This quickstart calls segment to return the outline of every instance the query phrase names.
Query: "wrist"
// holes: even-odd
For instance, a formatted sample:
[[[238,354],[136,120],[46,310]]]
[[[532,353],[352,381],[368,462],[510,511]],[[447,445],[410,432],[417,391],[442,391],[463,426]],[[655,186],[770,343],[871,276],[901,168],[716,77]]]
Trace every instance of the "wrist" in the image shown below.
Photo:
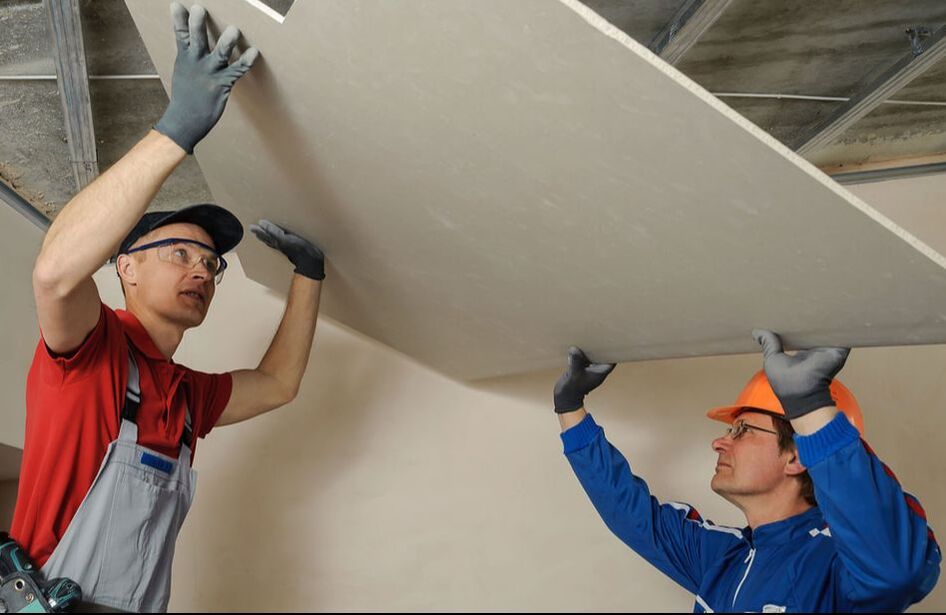
[[[804,416],[821,408],[827,407],[835,405],[828,387],[824,387],[799,395],[785,396],[785,399],[780,399],[787,418],[793,420]]]
[[[146,136],[144,140],[149,140],[153,142],[156,147],[160,147],[170,155],[177,155],[182,161],[188,154],[187,150],[171,137],[163,132],[155,125]]]
[[[583,407],[584,395],[576,397],[566,396],[554,396],[554,409],[556,413],[560,414],[577,411]]]
[[[169,116],[172,112],[170,105],[168,109],[158,122],[154,125],[153,130],[162,135],[173,143],[188,155],[192,155],[196,143],[191,139],[185,138],[184,131],[176,124],[180,124],[174,118]]]
[[[824,427],[834,419],[839,412],[838,408],[832,405],[819,408],[802,416],[790,420],[792,426],[797,434],[805,436],[815,433]]]
[[[563,432],[579,424],[584,419],[588,412],[582,407],[581,407],[576,410],[558,413],[558,417],[561,429]]]
[[[320,266],[316,265],[296,265],[293,272],[296,274],[314,281],[321,281],[325,279],[324,265]]]

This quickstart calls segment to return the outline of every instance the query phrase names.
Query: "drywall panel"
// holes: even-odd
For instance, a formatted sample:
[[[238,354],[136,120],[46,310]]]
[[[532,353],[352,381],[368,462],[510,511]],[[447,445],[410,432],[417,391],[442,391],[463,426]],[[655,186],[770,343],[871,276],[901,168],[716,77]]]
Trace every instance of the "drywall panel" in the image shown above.
[[[777,329],[793,344],[883,345],[946,342],[946,273],[943,259],[574,0],[401,0],[311,0],[296,3],[282,23],[242,0],[207,0],[218,30],[229,22],[242,27],[246,41],[262,49],[261,61],[237,87],[220,126],[196,150],[215,199],[249,223],[264,215],[318,241],[331,260],[323,313],[449,375],[472,379],[560,365],[566,346],[579,343],[599,359],[630,360],[755,351],[749,332],[755,325]],[[166,3],[126,0],[166,87],[175,55]],[[286,264],[251,238],[239,251],[249,276],[275,289],[285,288]]]
[[[0,444],[22,448],[25,425],[25,393],[26,377],[39,337],[34,298],[32,290],[32,269],[44,236],[43,232],[20,214],[4,203],[0,201],[0,286],[3,292],[0,301],[0,398]],[[7,473],[0,468],[0,481],[8,477]],[[6,459],[0,454],[0,461]]]

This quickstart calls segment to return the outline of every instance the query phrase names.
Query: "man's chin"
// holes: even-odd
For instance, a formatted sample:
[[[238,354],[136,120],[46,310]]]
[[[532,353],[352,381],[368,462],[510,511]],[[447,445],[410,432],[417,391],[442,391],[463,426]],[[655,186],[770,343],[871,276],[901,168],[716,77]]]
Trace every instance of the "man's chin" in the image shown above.
[[[727,490],[720,479],[718,475],[714,475],[714,476],[711,480],[710,486],[712,491],[721,496],[726,497]]]
[[[739,503],[739,498],[732,488],[725,485],[722,481],[718,480],[718,477],[714,477],[710,486],[712,491],[724,499],[731,504],[741,509],[742,508]]]
[[[187,310],[185,311],[181,311],[175,314],[174,321],[180,326],[186,329],[196,327],[202,324],[206,316],[206,312],[199,310]]]
[[[189,327],[196,327],[202,324],[206,316],[206,312],[199,313],[199,316],[192,317],[188,324]]]

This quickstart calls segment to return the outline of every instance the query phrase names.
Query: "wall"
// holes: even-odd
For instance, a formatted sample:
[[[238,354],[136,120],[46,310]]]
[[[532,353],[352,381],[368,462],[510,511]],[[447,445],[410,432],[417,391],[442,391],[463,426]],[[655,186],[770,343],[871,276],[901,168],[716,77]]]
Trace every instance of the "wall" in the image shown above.
[[[316,346],[300,396],[293,404],[256,420],[215,430],[198,448],[199,492],[179,543],[174,575],[173,610],[426,610],[680,611],[692,608],[692,597],[643,562],[606,531],[564,460],[549,396],[558,371],[470,384],[458,383],[327,320],[318,326]],[[588,407],[660,498],[689,501],[718,523],[742,525],[740,514],[707,488],[716,461],[709,444],[723,427],[702,416],[710,406],[729,403],[762,361],[755,355],[624,364],[589,398]],[[938,418],[946,402],[946,385],[941,376],[946,346],[854,350],[842,375],[865,409],[870,443],[926,507],[934,528],[946,528],[946,494],[941,486],[946,464]],[[188,336],[176,359],[205,370],[224,370],[256,364],[281,314],[281,300],[273,293],[242,278],[236,266],[222,285],[207,323]],[[940,586],[916,611],[946,609],[946,591]],[[117,302],[110,271],[99,276],[104,295]]]
[[[27,371],[37,344],[38,334],[35,306],[32,290],[32,267],[44,236],[42,231],[5,203],[0,201],[0,280],[2,291],[0,298],[0,420],[0,445],[22,448],[24,429],[24,394]],[[0,476],[5,471],[0,466]]]
[[[0,531],[8,531],[11,523],[15,506],[17,494],[18,481],[14,479],[0,481]]]

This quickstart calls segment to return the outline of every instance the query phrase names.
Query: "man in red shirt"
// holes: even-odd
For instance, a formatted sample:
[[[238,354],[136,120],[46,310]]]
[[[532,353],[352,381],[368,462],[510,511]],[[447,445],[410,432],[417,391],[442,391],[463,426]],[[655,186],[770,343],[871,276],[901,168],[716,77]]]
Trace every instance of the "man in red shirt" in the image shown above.
[[[225,29],[213,50],[209,49],[203,8],[171,5],[178,48],[169,107],[159,122],[129,153],[72,199],[51,225],[33,271],[33,284],[41,336],[27,380],[27,418],[24,455],[12,535],[41,567],[45,578],[68,577],[80,583],[84,599],[98,606],[131,611],[166,611],[175,541],[193,498],[194,474],[191,465],[197,438],[205,437],[213,427],[245,420],[290,402],[296,395],[308,360],[315,329],[324,264],[323,254],[311,243],[265,220],[251,229],[264,243],[283,252],[296,267],[284,316],[271,345],[257,368],[210,375],[178,365],[171,360],[186,330],[202,323],[227,265],[223,254],[234,248],[244,235],[240,222],[224,208],[200,204],[174,212],[144,213],[163,182],[220,119],[233,84],[248,71],[258,53],[252,47],[233,63],[228,60],[240,34],[235,27]],[[114,254],[128,310],[114,310],[102,304],[92,274]]]

